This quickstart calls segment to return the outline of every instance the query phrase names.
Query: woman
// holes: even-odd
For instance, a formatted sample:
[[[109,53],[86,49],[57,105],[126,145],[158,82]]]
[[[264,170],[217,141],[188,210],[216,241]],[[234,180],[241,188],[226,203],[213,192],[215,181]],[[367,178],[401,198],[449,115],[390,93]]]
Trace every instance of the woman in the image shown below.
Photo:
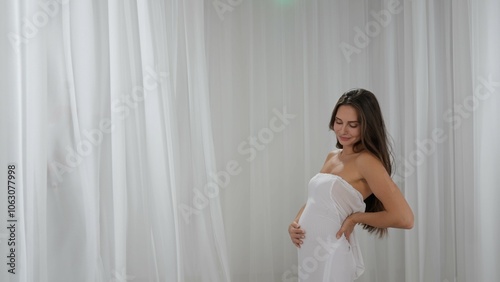
[[[411,229],[413,225],[413,213],[404,197],[390,176],[392,170],[386,130],[378,102],[373,93],[363,89],[354,89],[343,94],[334,108],[329,127],[335,132],[337,139],[336,150],[329,153],[320,172],[311,179],[308,189],[308,200],[289,227],[289,234],[294,245],[299,248],[299,281],[352,281],[360,276],[364,270],[362,257],[353,233],[356,224],[360,224],[371,233],[376,233],[381,237],[386,235],[388,227]]]

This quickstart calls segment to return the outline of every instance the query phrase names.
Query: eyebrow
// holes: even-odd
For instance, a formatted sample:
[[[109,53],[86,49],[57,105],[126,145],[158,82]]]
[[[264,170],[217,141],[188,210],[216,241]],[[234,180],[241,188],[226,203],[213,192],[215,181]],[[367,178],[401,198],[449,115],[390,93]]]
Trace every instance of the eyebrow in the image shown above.
[[[349,123],[359,123],[359,121],[357,120],[355,121],[346,121]],[[337,117],[334,117],[337,119],[341,121],[343,121],[343,120]]]

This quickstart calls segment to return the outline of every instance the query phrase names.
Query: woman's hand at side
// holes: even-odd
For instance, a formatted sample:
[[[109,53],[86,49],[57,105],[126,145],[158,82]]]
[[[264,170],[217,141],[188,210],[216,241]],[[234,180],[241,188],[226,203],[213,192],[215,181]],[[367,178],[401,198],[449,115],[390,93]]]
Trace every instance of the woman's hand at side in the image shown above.
[[[354,230],[356,223],[353,219],[353,215],[349,215],[344,221],[339,231],[337,232],[336,237],[337,239],[341,239],[340,238],[343,234],[350,243],[350,236]]]

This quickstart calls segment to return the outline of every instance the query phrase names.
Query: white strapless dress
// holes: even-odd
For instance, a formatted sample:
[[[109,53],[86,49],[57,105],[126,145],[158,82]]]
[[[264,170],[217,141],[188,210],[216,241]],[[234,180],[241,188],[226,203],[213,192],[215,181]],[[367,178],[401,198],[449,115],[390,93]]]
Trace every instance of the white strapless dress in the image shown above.
[[[354,232],[350,236],[350,242],[343,236],[337,240],[336,235],[346,217],[353,213],[365,211],[365,205],[362,194],[340,177],[329,173],[319,173],[310,180],[308,187],[308,201],[298,223],[306,233],[301,247],[298,251],[298,271],[299,281],[324,282],[348,282],[358,278],[364,271],[364,262]]]

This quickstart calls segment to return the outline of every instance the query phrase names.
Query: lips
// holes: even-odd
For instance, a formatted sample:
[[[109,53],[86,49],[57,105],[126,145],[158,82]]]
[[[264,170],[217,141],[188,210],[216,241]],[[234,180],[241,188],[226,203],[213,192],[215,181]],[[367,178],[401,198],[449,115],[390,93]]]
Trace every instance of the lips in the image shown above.
[[[349,140],[351,138],[349,137],[344,137],[340,136],[337,138],[341,141],[345,141],[344,142]]]

